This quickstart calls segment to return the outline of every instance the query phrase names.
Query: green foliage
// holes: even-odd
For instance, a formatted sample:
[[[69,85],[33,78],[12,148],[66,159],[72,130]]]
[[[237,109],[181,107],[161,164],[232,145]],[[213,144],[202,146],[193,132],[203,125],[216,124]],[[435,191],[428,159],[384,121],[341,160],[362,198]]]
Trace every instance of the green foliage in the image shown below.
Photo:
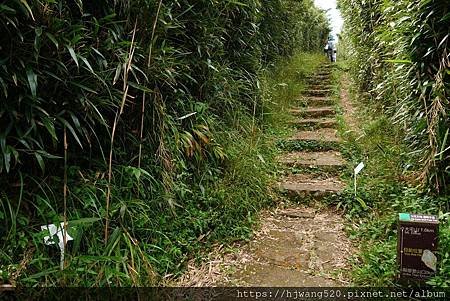
[[[353,279],[357,285],[382,286],[393,286],[400,285],[395,277],[398,271],[396,260],[397,225],[398,213],[404,212],[430,214],[439,216],[440,220],[439,250],[440,256],[438,275],[430,280],[429,284],[439,287],[448,287],[448,279],[450,248],[448,233],[450,223],[449,214],[449,196],[439,197],[425,193],[417,188],[415,172],[412,168],[415,159],[408,155],[409,147],[403,139],[403,132],[401,127],[393,124],[389,118],[374,109],[375,104],[364,104],[356,102],[357,93],[352,93],[353,102],[357,109],[355,114],[357,129],[347,127],[344,123],[340,124],[339,132],[344,139],[342,152],[351,166],[355,166],[361,161],[365,163],[365,167],[358,176],[357,183],[357,196],[355,197],[353,187],[353,172],[343,174],[349,188],[340,195],[337,201],[338,206],[343,209],[352,226],[348,230],[351,238],[359,242],[360,252],[354,262],[353,269]]]
[[[271,202],[266,186],[272,151],[262,140],[267,117],[281,106],[269,104],[275,87],[266,85],[264,69],[274,64],[277,58],[291,55],[295,49],[318,51],[329,30],[323,12],[313,7],[312,1],[254,1],[178,0],[174,1],[138,0],[65,1],[7,0],[0,3],[0,185],[0,242],[1,282],[26,285],[120,286],[155,284],[163,275],[179,275],[187,258],[218,240],[248,238],[255,211]],[[43,244],[39,225],[61,222],[65,210],[74,241],[69,243],[65,270],[58,269],[59,250]],[[67,154],[64,145],[65,136],[68,143]]]
[[[450,81],[449,39],[450,13],[448,2],[439,0],[391,1],[374,0],[361,2],[350,0],[341,0],[339,3],[346,22],[343,41],[349,43],[344,48],[350,49],[346,56],[351,58],[351,71],[359,92],[366,99],[385,111],[392,117],[394,123],[402,125],[402,130],[412,150],[410,156],[416,158],[417,175],[428,188],[436,192],[446,193],[449,178],[450,142],[448,135],[450,125],[448,121]]]

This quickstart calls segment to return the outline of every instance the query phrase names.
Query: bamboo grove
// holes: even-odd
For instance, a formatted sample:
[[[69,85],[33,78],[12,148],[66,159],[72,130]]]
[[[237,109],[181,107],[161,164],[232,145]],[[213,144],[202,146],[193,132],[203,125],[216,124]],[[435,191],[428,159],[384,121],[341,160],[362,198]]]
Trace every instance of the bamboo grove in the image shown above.
[[[338,2],[345,19],[346,25],[343,37],[350,45],[350,54],[353,60],[352,73],[359,92],[370,102],[376,104],[392,117],[394,123],[402,127],[407,141],[411,148],[411,161],[415,162],[416,178],[431,191],[443,194],[448,193],[448,185],[450,181],[450,141],[449,137],[450,125],[448,115],[450,111],[449,101],[450,93],[450,58],[449,50],[450,7],[448,1],[443,0],[387,1],[370,0],[366,1],[342,0]]]
[[[225,176],[236,160],[243,156],[236,149],[240,138],[262,127],[268,102],[262,92],[260,74],[280,57],[289,56],[296,47],[306,51],[319,51],[329,32],[328,23],[323,12],[315,8],[311,0],[195,0],[102,0],[98,1],[70,0],[5,0],[0,5],[0,202],[0,282],[28,285],[147,285],[157,282],[161,276],[180,273],[187,255],[193,253],[202,242],[199,236],[211,241],[229,235],[240,236],[246,231],[240,224],[249,219],[249,208],[261,207],[264,183],[247,179],[254,171],[251,166],[230,178]],[[40,225],[69,221],[69,233],[73,237],[63,272],[59,267],[57,250],[44,245]]]

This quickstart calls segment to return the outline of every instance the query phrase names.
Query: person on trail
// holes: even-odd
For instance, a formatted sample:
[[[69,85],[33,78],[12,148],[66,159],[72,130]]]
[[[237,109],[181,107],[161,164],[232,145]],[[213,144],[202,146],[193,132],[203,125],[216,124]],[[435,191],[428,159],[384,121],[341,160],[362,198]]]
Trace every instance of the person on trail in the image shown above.
[[[336,56],[335,58],[336,51],[334,43],[332,38],[329,38],[327,43],[324,48],[324,51],[331,62],[335,62],[336,60]]]

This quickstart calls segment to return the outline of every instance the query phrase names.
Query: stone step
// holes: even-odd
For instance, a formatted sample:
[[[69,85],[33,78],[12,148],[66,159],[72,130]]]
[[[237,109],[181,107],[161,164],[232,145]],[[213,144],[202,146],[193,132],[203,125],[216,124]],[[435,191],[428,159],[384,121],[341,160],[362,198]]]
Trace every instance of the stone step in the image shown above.
[[[336,127],[337,123],[335,119],[329,118],[310,118],[306,119],[299,119],[292,121],[290,121],[290,124],[300,128],[312,128],[316,129],[321,128],[332,128]]]
[[[307,81],[307,85],[309,88],[310,89],[317,89],[316,86],[328,86],[333,87],[333,81],[332,83],[331,79],[321,78],[317,78],[319,79],[309,80]]]
[[[327,76],[331,75],[331,70],[319,70],[319,71],[315,73],[315,75],[322,76]]]
[[[323,96],[332,94],[333,91],[330,89],[311,89],[304,91],[304,94],[310,96]]]
[[[297,174],[293,175],[286,176],[279,184],[280,191],[286,192],[289,196],[297,198],[299,197],[304,198],[313,196],[316,197],[321,197],[336,194],[343,191],[345,187],[345,183],[344,183],[337,178],[331,177],[319,179],[315,176],[306,174]]]
[[[310,107],[315,107],[328,106],[335,103],[331,97],[323,96],[301,96],[300,101]]]
[[[294,265],[289,268],[272,264],[256,262],[251,262],[245,267],[245,271],[238,271],[237,275],[240,281],[245,283],[245,286],[252,287],[339,287],[339,282],[330,278],[321,277],[320,275],[313,275],[303,270],[308,268],[308,262],[300,261],[307,267]],[[293,259],[299,255],[291,256],[290,260],[295,260]],[[274,293],[274,299],[279,299]]]
[[[297,140],[305,141],[326,142],[341,142],[341,139],[337,136],[337,132],[335,129],[329,128],[321,128],[323,129],[319,129],[312,131],[300,131],[296,133],[289,139],[290,141]]]
[[[330,90],[334,89],[335,86],[332,85],[328,82],[317,82],[315,83],[311,83],[308,88],[311,90]]]
[[[300,116],[306,117],[309,118],[322,117],[331,116],[336,114],[334,107],[328,106],[324,107],[310,107],[302,109],[303,108],[295,108],[290,110],[290,113]]]
[[[288,153],[278,157],[277,161],[288,166],[295,167],[309,167],[311,168],[316,167],[335,168],[339,168],[344,167],[346,163],[341,154],[341,153],[334,151],[326,151],[324,152],[294,152]]]
[[[329,75],[313,75],[306,78],[308,82],[313,84],[319,82],[330,82],[331,78],[331,76]]]

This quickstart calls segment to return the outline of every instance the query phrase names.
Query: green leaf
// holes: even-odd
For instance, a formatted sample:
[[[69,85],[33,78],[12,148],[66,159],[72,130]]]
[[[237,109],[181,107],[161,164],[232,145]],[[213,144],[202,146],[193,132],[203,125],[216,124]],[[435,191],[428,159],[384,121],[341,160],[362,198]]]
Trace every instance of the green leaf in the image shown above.
[[[79,67],[79,63],[77,57],[77,56],[74,50],[71,46],[66,46],[71,56],[75,63],[76,63],[77,67]]]
[[[43,150],[37,150],[36,152],[40,155],[47,158],[52,159],[62,159],[62,157],[60,156],[53,155]]]
[[[447,20],[450,19],[450,13],[448,13],[443,17],[442,18],[440,21],[442,22]]]
[[[141,91],[148,93],[152,93],[153,91],[150,89],[142,85],[140,85],[134,82],[130,81],[128,83],[129,87],[130,86]]]
[[[69,226],[83,225],[87,224],[91,224],[96,222],[102,219],[98,218],[81,218],[81,219],[70,221],[69,222]]]
[[[92,50],[99,55],[102,59],[106,60],[106,59],[100,51],[93,47],[91,47]]]
[[[27,2],[26,0],[20,0],[20,1],[26,9],[33,20],[35,20],[31,8]]]
[[[368,207],[364,201],[359,197],[356,197],[356,199],[358,202],[363,208],[363,209],[367,209]]]
[[[122,68],[122,64],[118,64],[116,68],[115,75],[113,81],[113,85],[115,85],[115,84],[119,78],[119,77],[121,73]]]
[[[17,11],[8,6],[3,4],[0,4],[0,13],[7,12],[12,13],[10,14],[15,14],[16,12]]]
[[[53,42],[53,43],[57,49],[59,48],[59,44],[55,37],[50,33],[46,33],[46,35],[49,39],[49,40]]]
[[[5,150],[3,154],[4,158],[4,163],[6,170],[6,171],[8,174],[10,169],[11,153],[10,146],[8,145]]]
[[[437,48],[440,48],[447,40],[450,34],[450,33],[448,34],[442,39]]]
[[[245,7],[248,7],[248,5],[244,3],[234,0],[227,0],[228,3],[234,4]]]
[[[35,152],[34,155],[35,156],[38,163],[43,173],[44,171],[45,173],[45,165],[44,161],[42,157],[39,153]]]
[[[44,117],[42,120],[43,123],[47,130],[53,138],[53,140],[54,138],[57,142],[58,140],[55,130],[54,124],[48,117]]]
[[[402,64],[412,64],[412,61],[410,60],[392,59],[394,60],[385,60],[385,62],[393,63]]]
[[[26,71],[29,86],[32,94],[35,98],[37,94],[37,76],[31,68],[28,68]]]
[[[24,282],[29,282],[30,280],[37,279],[41,278],[41,277],[49,275],[55,273],[59,272],[59,268],[53,268],[51,269],[45,270],[32,275],[28,277],[23,279]]]
[[[7,86],[3,79],[0,76],[0,85],[2,86],[4,95],[6,99],[8,97],[8,93]]]
[[[67,127],[72,134],[72,135],[83,150],[83,146],[78,136],[73,128],[68,121],[63,118],[59,117],[57,117],[60,122]]]
[[[91,73],[95,74],[94,70],[93,69],[90,64],[86,58],[80,55],[79,58],[80,56],[80,58],[88,68]]]
[[[87,91],[92,93],[97,94],[97,91],[94,90],[86,86],[76,82],[71,82],[71,84],[80,88]]]

